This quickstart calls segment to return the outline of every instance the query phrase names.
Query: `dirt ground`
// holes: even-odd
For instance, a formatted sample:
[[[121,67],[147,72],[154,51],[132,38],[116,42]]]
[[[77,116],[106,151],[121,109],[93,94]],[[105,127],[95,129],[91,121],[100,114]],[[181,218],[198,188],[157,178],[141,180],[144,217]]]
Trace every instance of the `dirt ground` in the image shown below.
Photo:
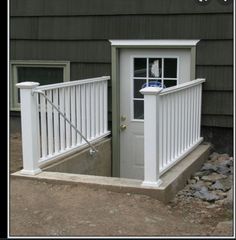
[[[233,235],[232,223],[233,213],[232,209],[225,206],[221,206],[194,198],[176,196],[174,200],[166,205],[157,200],[143,195],[111,192],[106,190],[87,187],[79,185],[60,184],[49,182],[34,180],[15,178],[11,177],[10,184],[10,223],[9,228],[10,232],[10,236],[73,236],[77,237],[88,236],[180,236],[218,236],[222,235],[229,236]],[[10,137],[10,161],[11,173],[21,169],[22,165],[22,161],[20,139],[20,135],[15,134]]]

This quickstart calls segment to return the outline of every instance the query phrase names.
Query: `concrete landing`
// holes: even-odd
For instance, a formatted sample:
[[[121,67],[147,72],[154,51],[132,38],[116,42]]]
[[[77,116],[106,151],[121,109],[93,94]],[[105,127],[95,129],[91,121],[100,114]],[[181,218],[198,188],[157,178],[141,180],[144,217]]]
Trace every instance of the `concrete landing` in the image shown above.
[[[112,191],[128,193],[134,193],[147,195],[157,199],[165,203],[169,202],[175,195],[175,194],[185,186],[188,178],[195,172],[200,169],[201,165],[207,160],[211,148],[210,144],[201,144],[175,166],[172,168],[161,177],[162,183],[159,187],[142,186],[142,180],[127,179],[123,178],[107,177],[67,173],[55,172],[46,172],[44,171],[36,175],[24,175],[19,171],[10,175],[16,177],[23,177],[28,178],[53,182],[55,181],[57,183],[81,184],[97,188],[103,188]]]

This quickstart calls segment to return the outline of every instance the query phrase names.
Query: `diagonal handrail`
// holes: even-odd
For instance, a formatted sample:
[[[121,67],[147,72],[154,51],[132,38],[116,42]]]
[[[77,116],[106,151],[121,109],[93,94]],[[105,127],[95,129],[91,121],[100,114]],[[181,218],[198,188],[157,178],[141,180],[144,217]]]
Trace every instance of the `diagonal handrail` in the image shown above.
[[[33,90],[32,94],[37,93],[41,94],[49,103],[50,103],[53,108],[57,110],[57,111],[69,124],[86,142],[90,147],[90,155],[94,155],[94,154],[99,151],[87,140],[87,139],[76,127],[76,126],[72,124],[70,120],[65,116],[65,113],[61,112],[59,108],[59,107],[56,106],[46,95],[42,90]]]

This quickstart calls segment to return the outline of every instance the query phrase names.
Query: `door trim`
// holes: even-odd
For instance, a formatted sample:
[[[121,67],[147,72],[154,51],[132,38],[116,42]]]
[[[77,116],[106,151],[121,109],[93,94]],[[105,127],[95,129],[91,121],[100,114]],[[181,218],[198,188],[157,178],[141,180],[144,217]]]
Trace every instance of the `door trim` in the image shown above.
[[[166,48],[166,49],[170,48],[191,49],[191,62],[190,66],[191,66],[190,72],[191,80],[195,79],[195,74],[196,52],[196,44],[201,40],[109,40],[111,44],[111,64],[112,86],[112,177],[120,177],[120,116],[120,78],[119,74],[120,68],[119,60],[120,54],[120,50],[124,48],[150,49],[151,48]]]

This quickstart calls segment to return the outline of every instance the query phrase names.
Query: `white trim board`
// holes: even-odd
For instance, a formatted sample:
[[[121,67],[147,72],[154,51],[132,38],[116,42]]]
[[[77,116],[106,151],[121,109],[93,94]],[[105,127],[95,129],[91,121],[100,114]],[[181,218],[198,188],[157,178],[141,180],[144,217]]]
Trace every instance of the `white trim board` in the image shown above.
[[[191,47],[196,46],[196,44],[201,40],[186,40],[180,39],[182,40],[165,39],[167,40],[161,39],[163,40],[109,40],[112,46],[167,46],[165,47],[171,46],[169,47],[180,46]]]

